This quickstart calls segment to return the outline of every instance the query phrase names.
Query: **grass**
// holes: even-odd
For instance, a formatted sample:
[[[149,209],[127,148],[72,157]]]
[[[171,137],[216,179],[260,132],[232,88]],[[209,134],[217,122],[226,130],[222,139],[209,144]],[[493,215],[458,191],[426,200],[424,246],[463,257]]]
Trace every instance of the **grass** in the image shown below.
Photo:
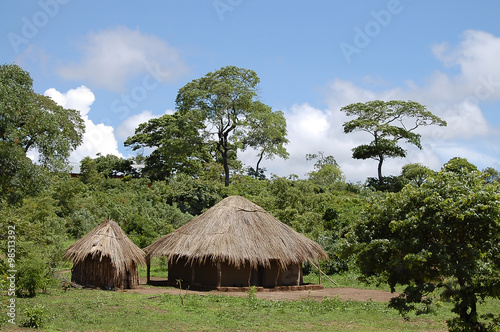
[[[151,261],[151,276],[156,277],[164,278],[168,278],[168,263],[166,258],[158,258],[154,257]],[[141,277],[146,277],[147,273],[146,267],[140,266],[139,265],[139,269],[138,269],[140,278]]]
[[[363,289],[382,290],[386,291],[390,291],[390,287],[386,284],[377,285],[375,284],[366,284],[361,282],[357,280],[358,274],[354,272],[348,271],[343,273],[329,276],[337,285],[336,285],[322,275],[321,279],[321,283],[325,288],[336,287],[345,287]],[[316,272],[312,272],[302,278],[305,283],[318,283],[319,278]],[[404,289],[404,287],[396,287],[396,292],[402,292]]]
[[[154,296],[141,294],[95,290],[73,289],[65,292],[54,288],[47,294],[39,294],[36,298],[17,299],[17,323],[24,320],[24,310],[38,304],[45,308],[43,330],[50,331],[177,331],[195,331],[199,330],[212,331],[279,331],[302,330],[327,331],[335,330],[374,331],[446,331],[444,320],[448,318],[449,308],[439,311],[434,315],[423,317],[413,317],[407,321],[401,318],[396,311],[388,309],[385,303],[372,302],[342,301],[337,298],[331,298],[320,301],[309,299],[298,301],[273,301],[258,299],[251,292],[245,297],[232,297],[224,295],[185,295],[182,302],[179,295],[164,295]],[[3,327],[7,330],[19,330],[19,328],[8,323]]]
[[[95,290],[69,289],[65,291],[59,288],[53,288],[32,298],[16,298],[16,325],[4,322],[1,328],[8,331],[24,331],[20,324],[28,318],[34,319],[33,312],[38,313],[42,320],[41,331],[231,331],[288,331],[292,330],[337,331],[447,331],[446,320],[452,317],[451,303],[439,303],[430,314],[417,316],[413,314],[408,319],[404,319],[394,310],[388,308],[386,303],[375,302],[343,301],[338,298],[327,298],[320,301],[309,299],[294,301],[271,301],[257,298],[253,292],[249,292],[246,297],[207,294],[203,295],[187,294],[183,291],[178,295],[155,295]],[[342,287],[381,289],[374,286],[368,286],[357,282],[355,273],[347,273],[330,277]],[[480,313],[495,313],[500,311],[500,301],[491,300],[477,307]],[[152,267],[152,275],[158,277],[167,277],[166,263],[154,260]],[[318,283],[318,277],[314,273],[304,276],[304,282]],[[336,287],[327,278],[322,278],[322,283],[327,287]],[[140,270],[141,276],[145,276],[145,268]],[[70,271],[63,274],[70,280]],[[5,316],[5,312],[0,309],[0,315]],[[5,321],[2,316],[0,322]]]

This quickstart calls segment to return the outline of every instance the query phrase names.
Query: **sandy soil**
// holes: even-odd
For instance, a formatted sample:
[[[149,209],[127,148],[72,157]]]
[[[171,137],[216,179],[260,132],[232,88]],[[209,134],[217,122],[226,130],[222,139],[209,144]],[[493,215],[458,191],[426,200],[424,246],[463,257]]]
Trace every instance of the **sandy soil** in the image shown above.
[[[372,300],[382,302],[387,302],[393,297],[398,296],[396,294],[380,290],[371,290],[350,288],[338,287],[333,288],[326,288],[319,290],[280,291],[260,291],[255,294],[257,298],[272,300],[297,300],[309,298],[320,300],[326,297],[338,297],[343,300],[366,301]],[[201,295],[212,294],[218,294],[232,296],[238,296],[243,297],[248,296],[247,293],[239,291],[220,292],[216,290],[206,291],[180,290],[175,288],[158,287],[144,287],[145,280],[141,280],[141,284],[138,288],[125,290],[127,292],[156,295],[161,294],[172,294],[177,295],[181,292],[183,294],[197,294]]]

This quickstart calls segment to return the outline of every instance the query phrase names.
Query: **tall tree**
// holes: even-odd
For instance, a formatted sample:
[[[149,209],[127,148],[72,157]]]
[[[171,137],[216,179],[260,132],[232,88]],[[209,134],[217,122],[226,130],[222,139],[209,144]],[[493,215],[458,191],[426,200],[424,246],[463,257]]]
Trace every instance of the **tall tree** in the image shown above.
[[[286,125],[286,120],[282,111],[273,112],[271,107],[256,100],[254,104],[254,111],[251,117],[247,117],[246,126],[237,130],[236,136],[242,143],[243,150],[249,147],[258,150],[258,158],[254,172],[257,176],[260,171],[260,164],[263,159],[272,159],[276,156],[286,159],[290,156],[284,145],[289,142],[286,136],[287,132]]]
[[[425,106],[413,101],[384,101],[376,100],[363,103],[357,103],[346,106],[340,109],[349,116],[355,116],[355,119],[345,122],[343,126],[345,134],[360,131],[366,132],[373,136],[373,140],[368,144],[363,144],[353,149],[353,158],[358,159],[373,159],[378,161],[378,180],[381,187],[383,183],[382,170],[383,161],[387,158],[406,157],[406,150],[397,144],[402,140],[421,149],[421,135],[414,132],[418,127],[430,125],[446,126],[446,122],[441,119],[427,110]]]
[[[250,120],[263,110],[263,104],[257,101],[257,86],[260,80],[254,71],[232,66],[228,66],[207,74],[202,78],[191,81],[179,90],[176,100],[177,111],[181,114],[191,110],[200,111],[207,123],[205,134],[209,144],[213,144],[221,160],[224,170],[226,187],[230,182],[230,160],[236,156],[237,149],[244,137],[235,136],[235,130],[240,127],[248,126]]]
[[[84,130],[84,123],[78,111],[61,107],[48,97],[35,93],[32,87],[33,83],[29,74],[17,65],[0,65],[0,153],[2,157],[0,163],[0,193],[1,197],[12,194],[11,198],[30,192],[39,184],[40,175],[44,170],[51,171],[58,171],[67,169],[69,154],[81,143]],[[33,164],[27,155],[32,150],[38,157],[38,165]]]
[[[485,322],[481,322],[477,309],[477,302],[488,297],[500,300],[500,185],[496,182],[488,182],[487,175],[469,167],[463,168],[450,167],[447,163],[440,172],[429,175],[420,186],[406,186],[398,193],[389,194],[382,201],[374,200],[366,208],[365,220],[354,227],[354,231],[349,238],[355,251],[355,261],[365,279],[388,283],[393,292],[397,284],[407,286],[402,294],[391,301],[391,306],[403,313],[413,310],[423,310],[432,302],[434,294],[438,294],[454,303],[453,312],[459,316],[448,322],[450,329],[456,331],[487,331]]]

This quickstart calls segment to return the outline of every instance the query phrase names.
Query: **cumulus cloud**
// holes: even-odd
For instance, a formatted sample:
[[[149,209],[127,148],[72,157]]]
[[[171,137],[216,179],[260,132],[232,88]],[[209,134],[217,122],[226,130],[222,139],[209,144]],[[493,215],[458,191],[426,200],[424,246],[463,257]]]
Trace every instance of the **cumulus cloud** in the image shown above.
[[[79,164],[80,160],[88,156],[95,157],[97,153],[104,155],[111,154],[122,157],[118,150],[118,144],[114,134],[114,128],[103,124],[95,124],[88,116],[91,106],[95,99],[95,97],[91,90],[85,86],[81,86],[75,89],[71,89],[63,94],[52,87],[43,94],[53,99],[58,104],[65,108],[71,108],[80,111],[81,115],[84,120],[85,126],[85,132],[83,138],[83,143],[70,155],[70,161],[74,164]]]
[[[383,78],[365,77],[363,87],[347,80],[335,79],[323,88],[327,109],[321,110],[307,104],[295,105],[285,112],[288,130],[290,161],[276,160],[267,167],[268,171],[283,176],[294,173],[302,177],[312,170],[313,165],[305,161],[305,154],[321,151],[335,158],[349,181],[363,181],[368,177],[376,177],[377,169],[377,160],[356,160],[352,158],[352,148],[370,142],[373,138],[367,133],[360,132],[343,134],[342,124],[350,119],[339,109],[349,104],[374,100],[413,100],[427,106],[428,110],[447,121],[448,127],[429,126],[419,128],[417,132],[422,135],[422,151],[411,145],[402,145],[407,151],[407,158],[389,159],[384,162],[383,175],[395,175],[400,174],[402,166],[409,163],[420,163],[436,170],[453,157],[465,157],[480,168],[489,166],[496,167],[500,166],[500,158],[495,158],[491,151],[500,151],[496,144],[500,138],[498,130],[490,124],[485,113],[485,104],[500,99],[500,62],[496,59],[500,53],[500,38],[485,32],[469,30],[464,33],[462,41],[454,48],[444,43],[433,46],[433,51],[436,57],[444,65],[427,78],[421,87],[410,80],[404,86],[388,87],[384,90],[379,88],[385,86]],[[458,66],[459,71],[452,74],[446,73],[446,68]],[[244,156],[250,161],[252,156],[247,151]],[[266,162],[261,166],[266,167]]]
[[[446,43],[434,45],[433,49],[433,54],[447,66],[460,66],[460,74],[457,78],[469,83],[473,83],[471,87],[474,89],[474,82],[479,83],[479,77],[487,78],[493,73],[500,73],[500,64],[498,60],[498,54],[500,54],[500,37],[497,37],[488,32],[473,30],[468,30],[463,33],[461,43],[453,49]],[[500,97],[500,89],[497,85],[497,90],[493,94],[496,98]],[[500,77],[495,77],[499,81]],[[474,94],[474,91],[469,92]]]
[[[59,67],[57,71],[63,78],[88,82],[92,87],[108,89],[117,92],[124,92],[128,81],[141,76],[150,75],[158,82],[172,82],[187,72],[187,67],[177,49],[169,45],[163,40],[155,36],[144,34],[137,30],[131,30],[126,27],[120,26],[115,28],[89,34],[79,46],[84,55],[79,63],[73,63]]]
[[[58,104],[64,107],[77,110],[81,113],[82,117],[88,115],[86,114],[90,111],[90,107],[96,99],[92,91],[83,85],[75,89],[71,89],[64,94],[60,92],[53,88],[51,88],[45,91],[45,96],[48,96]]]
[[[144,123],[154,118],[162,116],[163,114],[157,115],[153,114],[150,110],[145,110],[140,113],[133,115],[125,119],[121,125],[116,129],[116,133],[117,137],[124,140],[130,136],[134,135],[136,128],[142,123]],[[172,114],[175,112],[172,110],[167,110],[164,114]]]

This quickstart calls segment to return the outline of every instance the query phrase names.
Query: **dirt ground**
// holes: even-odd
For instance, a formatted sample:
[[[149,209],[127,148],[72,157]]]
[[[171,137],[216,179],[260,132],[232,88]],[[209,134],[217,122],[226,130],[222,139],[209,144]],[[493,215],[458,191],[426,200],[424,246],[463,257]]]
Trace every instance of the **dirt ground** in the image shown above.
[[[382,302],[387,302],[393,297],[398,296],[396,294],[380,290],[371,290],[350,288],[338,287],[333,288],[326,288],[319,290],[278,291],[260,291],[255,294],[257,298],[272,300],[297,300],[309,298],[320,300],[326,297],[338,297],[343,300],[364,301],[372,300]],[[126,290],[126,292],[155,295],[162,294],[171,294],[175,295],[182,294],[196,294],[200,295],[213,294],[217,294],[233,296],[247,297],[247,293],[239,291],[237,292],[234,291],[222,292],[215,290],[205,291],[181,290],[174,288],[158,287],[145,287],[145,280],[141,279],[141,284],[138,288]]]

